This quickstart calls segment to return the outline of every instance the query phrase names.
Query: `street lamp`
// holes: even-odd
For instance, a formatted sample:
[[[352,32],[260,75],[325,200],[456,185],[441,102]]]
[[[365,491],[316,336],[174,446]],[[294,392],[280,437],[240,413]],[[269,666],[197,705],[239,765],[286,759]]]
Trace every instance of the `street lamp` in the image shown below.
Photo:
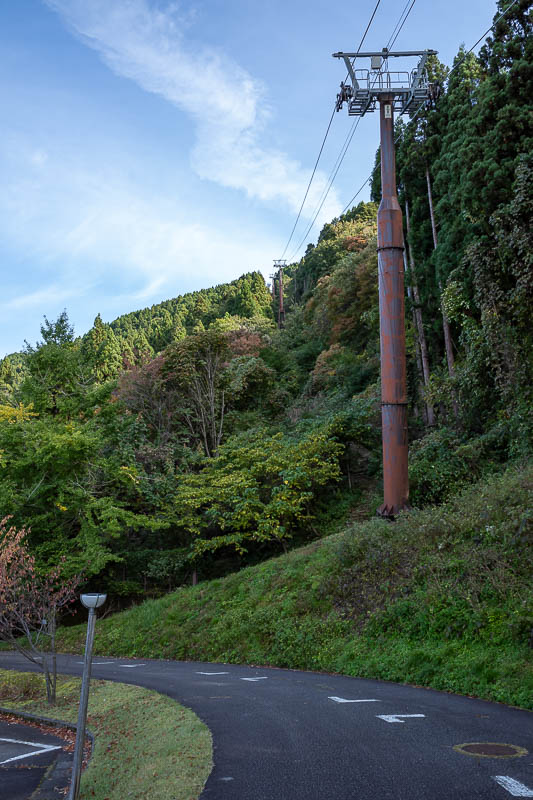
[[[89,593],[81,595],[81,602],[89,611],[82,681],[73,764],[71,782],[68,800],[77,800],[79,789],[85,734],[90,678],[91,674],[92,652],[96,617],[95,610],[105,603],[107,595],[103,593]]]

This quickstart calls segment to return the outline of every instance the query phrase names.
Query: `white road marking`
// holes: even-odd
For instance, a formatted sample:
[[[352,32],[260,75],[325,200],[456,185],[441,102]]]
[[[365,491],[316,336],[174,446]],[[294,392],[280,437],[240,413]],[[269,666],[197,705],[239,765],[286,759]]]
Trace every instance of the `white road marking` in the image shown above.
[[[105,665],[112,664],[115,663],[110,661],[104,662],[98,662],[92,661],[92,666]],[[83,664],[86,662],[82,661],[78,661],[75,663],[79,664]]]
[[[7,742],[13,744],[19,744],[31,747],[38,747],[39,749],[25,754],[9,758],[0,762],[3,765],[20,759],[27,758],[44,753],[59,749],[62,749],[61,746],[55,746],[37,743],[38,742],[28,742],[20,740],[16,740],[0,737],[0,742]]]
[[[200,671],[195,674],[205,675],[207,676],[226,675],[230,673],[226,672],[202,672]]]
[[[379,718],[389,723],[404,723],[404,719],[400,718],[422,718],[426,716],[423,714],[396,714],[392,715],[375,715]]]
[[[244,678],[240,678],[241,680],[246,681],[253,682],[269,679],[265,676],[263,677]]]
[[[133,668],[145,666],[144,664],[121,664],[120,667],[125,668]]]
[[[329,696],[328,699],[338,703],[358,703],[377,702],[381,702],[376,699],[345,699],[340,697],[334,696]]]
[[[230,781],[232,781],[235,779],[232,777],[223,777],[218,780],[228,782]]]
[[[515,797],[528,797],[533,798],[533,790],[521,783],[507,776],[493,776],[493,779],[500,785],[510,794]]]

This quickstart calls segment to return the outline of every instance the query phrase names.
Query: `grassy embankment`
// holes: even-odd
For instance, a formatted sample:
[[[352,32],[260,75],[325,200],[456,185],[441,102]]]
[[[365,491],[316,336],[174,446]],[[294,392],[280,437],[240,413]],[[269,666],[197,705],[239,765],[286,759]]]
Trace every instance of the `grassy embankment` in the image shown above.
[[[97,623],[96,652],[111,655],[235,662],[327,671],[417,684],[533,708],[533,513],[532,509],[533,465],[482,481],[442,506],[405,514],[393,524],[376,519],[352,525],[344,532],[227,577],[178,590]],[[82,652],[85,627],[63,628],[57,644],[62,651]]]
[[[89,699],[88,726],[95,736],[94,753],[81,781],[80,800],[123,800],[128,797],[156,800],[197,800],[212,768],[212,745],[210,732],[194,713],[165,696],[142,688],[93,679]],[[41,675],[0,670],[0,706],[76,723],[81,680],[73,678],[58,678],[57,706],[49,707],[43,699],[45,695],[44,682]]]

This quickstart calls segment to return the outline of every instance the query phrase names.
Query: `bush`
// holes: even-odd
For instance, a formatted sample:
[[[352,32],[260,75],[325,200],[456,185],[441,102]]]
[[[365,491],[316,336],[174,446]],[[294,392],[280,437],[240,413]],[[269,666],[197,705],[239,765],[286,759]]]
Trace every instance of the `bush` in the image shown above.
[[[474,458],[469,459],[459,451],[461,441],[456,433],[448,428],[441,428],[431,432],[411,445],[409,457],[410,500],[416,507],[442,502],[463,486],[479,476],[479,468]]]

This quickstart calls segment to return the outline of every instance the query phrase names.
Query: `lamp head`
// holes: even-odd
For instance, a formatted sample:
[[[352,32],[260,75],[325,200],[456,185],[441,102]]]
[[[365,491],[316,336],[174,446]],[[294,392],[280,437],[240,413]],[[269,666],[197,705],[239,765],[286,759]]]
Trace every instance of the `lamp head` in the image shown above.
[[[103,605],[107,599],[107,595],[104,593],[87,593],[81,595],[81,602],[83,606],[89,609],[95,609]]]

